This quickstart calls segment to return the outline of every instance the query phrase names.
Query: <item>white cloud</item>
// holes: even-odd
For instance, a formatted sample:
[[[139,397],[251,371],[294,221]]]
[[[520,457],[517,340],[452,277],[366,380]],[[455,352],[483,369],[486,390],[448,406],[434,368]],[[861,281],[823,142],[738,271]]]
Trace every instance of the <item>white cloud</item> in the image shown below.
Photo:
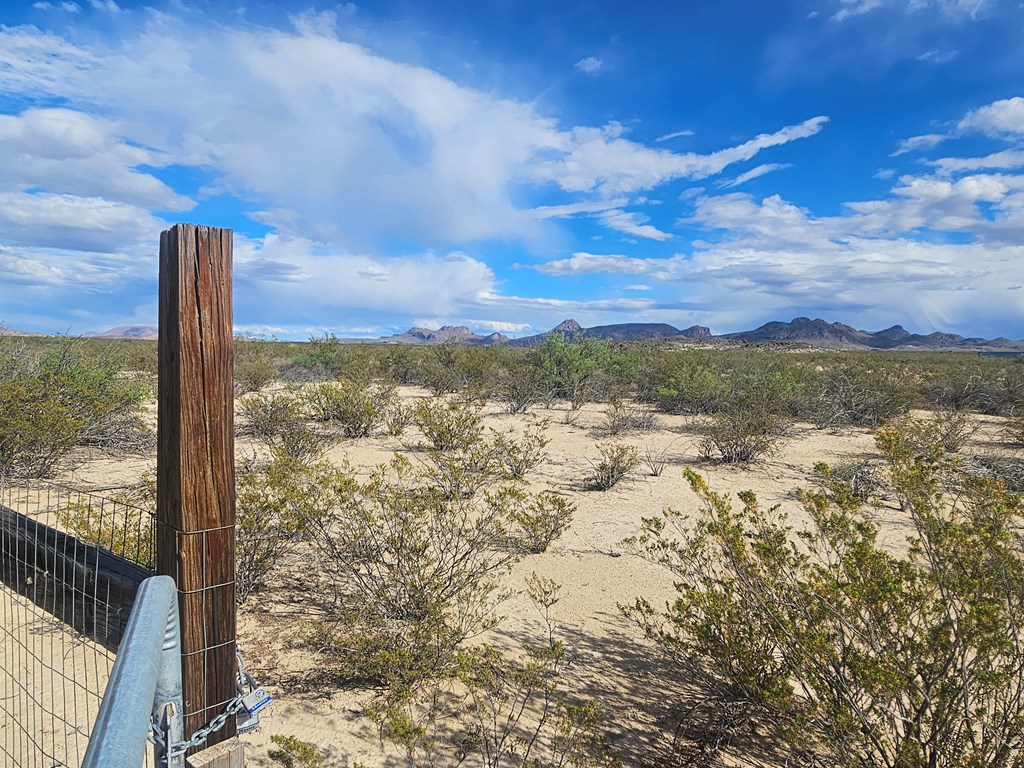
[[[1017,97],[999,100],[970,112],[958,122],[958,128],[962,131],[977,131],[994,136],[1010,135],[1019,136],[1024,136],[1024,97]]]
[[[960,158],[952,157],[939,158],[928,163],[936,168],[938,173],[945,175],[985,169],[1009,169],[1024,168],[1024,151],[1018,150],[1004,150],[981,157]]]
[[[600,220],[603,225],[613,230],[643,238],[659,241],[671,239],[674,235],[660,230],[648,223],[649,217],[641,213],[613,210],[601,214]]]
[[[955,59],[959,54],[959,50],[948,50],[944,51],[936,50],[931,50],[920,54],[915,58],[919,61],[930,61],[939,64],[947,63]]]
[[[841,22],[854,17],[864,15],[883,8],[890,9],[910,15],[929,9],[937,10],[939,14],[954,22],[963,19],[975,19],[982,15],[994,4],[994,0],[839,0],[840,9],[831,16],[833,21]]]
[[[194,203],[149,173],[137,170],[139,166],[163,166],[169,159],[164,155],[127,142],[119,135],[118,126],[111,121],[64,108],[28,109],[20,115],[0,115],[0,143],[4,148],[5,162],[0,165],[0,190],[38,189],[74,195],[99,195],[150,209],[180,211],[192,209]]]
[[[357,249],[371,249],[381,239],[398,239],[426,246],[498,238],[535,239],[544,232],[536,214],[512,203],[521,186],[554,184],[566,193],[613,197],[652,188],[677,178],[706,178],[761,151],[819,133],[827,119],[819,116],[708,154],[676,153],[630,141],[621,125],[563,128],[528,104],[464,87],[428,69],[396,62],[338,38],[331,14],[300,14],[292,31],[196,24],[152,12],[139,18],[139,28],[114,43],[78,44],[30,27],[0,28],[1,93],[67,100],[75,109],[62,112],[66,122],[85,109],[101,109],[107,117],[88,127],[118,152],[146,154],[153,163],[201,167],[215,177],[209,185],[253,203],[253,218],[284,233]],[[155,179],[137,171],[132,158],[118,158],[119,179],[100,179],[82,194],[103,195],[115,184],[140,187],[115,193],[134,203],[144,193],[169,199],[149,206],[183,210],[191,201],[170,198]],[[188,94],[178,101],[168,94]]]
[[[481,328],[501,333],[520,333],[524,331],[532,329],[531,323],[474,319],[463,321],[465,324],[472,328]]]
[[[321,314],[352,313],[383,311],[405,314],[412,310],[443,316],[454,314],[458,307],[474,304],[478,295],[493,291],[494,275],[490,268],[480,260],[459,252],[452,252],[444,256],[429,253],[387,258],[344,252],[303,239],[271,234],[257,241],[235,235],[235,263],[239,281],[234,297],[242,312],[257,317],[271,313],[305,323]]]
[[[648,260],[620,255],[597,255],[584,252],[578,252],[573,254],[571,258],[556,260],[534,266],[537,271],[552,276],[570,276],[592,274],[643,274],[651,268]]]
[[[654,142],[662,142],[681,137],[689,137],[695,135],[695,131],[686,129],[665,134],[656,138]]]
[[[588,56],[575,63],[573,67],[579,69],[589,75],[595,75],[603,69],[604,63],[602,59],[595,56]]]
[[[153,216],[143,208],[100,198],[46,193],[29,194],[0,192],[0,231],[6,244],[101,253],[137,248],[144,243],[155,243],[158,233],[167,227],[167,223]]]
[[[43,11],[53,10],[58,8],[69,13],[78,13],[82,9],[75,2],[61,2],[57,3],[41,1],[32,3],[32,8]]]
[[[841,8],[831,17],[833,21],[840,22],[852,17],[865,14],[884,5],[886,0],[840,0]]]
[[[947,136],[936,134],[927,134],[907,138],[900,141],[897,149],[889,155],[895,157],[906,153],[927,150],[933,148],[948,138]]]
[[[570,217],[580,214],[597,213],[624,206],[629,202],[627,198],[618,197],[605,200],[586,201],[578,203],[560,205],[540,206],[530,210],[530,214],[536,218],[541,219]]]
[[[828,121],[828,117],[818,116],[770,133],[761,134],[741,144],[704,155],[693,153],[677,153],[649,147],[624,139],[625,130],[621,124],[612,122],[601,128],[575,128],[572,132],[567,154],[559,159],[542,163],[537,174],[539,179],[554,181],[566,192],[598,192],[609,195],[650,189],[671,180],[680,178],[703,179],[719,173],[733,163],[749,160],[763,150],[815,135],[820,132]]]
[[[738,186],[746,182],[757,178],[772,172],[785,169],[792,167],[791,163],[773,163],[769,164],[761,164],[731,180],[727,181],[721,185],[725,188],[730,188]]]

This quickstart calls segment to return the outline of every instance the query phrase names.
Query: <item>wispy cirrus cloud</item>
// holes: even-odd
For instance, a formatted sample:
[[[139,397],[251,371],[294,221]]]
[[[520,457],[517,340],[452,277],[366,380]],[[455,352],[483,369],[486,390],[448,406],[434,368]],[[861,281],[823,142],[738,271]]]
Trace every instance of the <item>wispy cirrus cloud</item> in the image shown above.
[[[791,163],[772,163],[768,164],[762,164],[738,176],[733,179],[722,182],[721,186],[724,188],[732,188],[775,171],[782,170],[792,167]]]
[[[547,275],[556,276],[584,275],[589,274],[642,274],[648,272],[651,267],[649,260],[621,255],[600,255],[583,252],[576,252],[569,258],[550,261],[533,267],[537,271]]]
[[[604,69],[604,60],[596,56],[588,56],[578,61],[574,64],[574,68],[578,69],[589,75],[596,75]]]
[[[924,134],[900,140],[898,148],[889,155],[895,157],[912,152],[925,151],[930,150],[942,142],[947,140],[949,136],[938,134]]]
[[[668,133],[660,136],[655,139],[655,142],[659,143],[682,137],[690,137],[695,135],[695,131],[687,129]]]
[[[644,214],[619,210],[612,210],[600,214],[600,222],[608,228],[625,234],[657,241],[664,241],[673,238],[672,234],[661,230],[649,223],[650,219]]]

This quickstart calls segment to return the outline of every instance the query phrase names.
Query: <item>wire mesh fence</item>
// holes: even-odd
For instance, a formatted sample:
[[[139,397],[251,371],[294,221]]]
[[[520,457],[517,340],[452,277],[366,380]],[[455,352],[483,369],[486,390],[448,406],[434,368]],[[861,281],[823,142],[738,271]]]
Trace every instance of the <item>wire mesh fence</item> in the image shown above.
[[[0,487],[0,764],[25,768],[51,768],[80,765],[114,660],[115,653],[125,629],[139,583],[154,573],[154,516],[127,495],[89,493],[44,482],[8,482]]]

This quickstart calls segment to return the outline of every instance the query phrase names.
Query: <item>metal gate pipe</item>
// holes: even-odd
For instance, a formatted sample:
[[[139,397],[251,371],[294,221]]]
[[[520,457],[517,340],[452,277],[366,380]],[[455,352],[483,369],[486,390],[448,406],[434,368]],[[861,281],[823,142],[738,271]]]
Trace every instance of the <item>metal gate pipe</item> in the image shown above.
[[[168,726],[163,736],[166,743],[173,744],[183,740],[181,713],[183,712],[177,591],[173,578],[167,576],[154,576],[143,581],[139,588],[123,638],[120,644],[81,768],[138,768],[143,758],[152,717]],[[164,750],[157,748],[157,765],[176,768],[184,763],[180,756],[168,764]]]

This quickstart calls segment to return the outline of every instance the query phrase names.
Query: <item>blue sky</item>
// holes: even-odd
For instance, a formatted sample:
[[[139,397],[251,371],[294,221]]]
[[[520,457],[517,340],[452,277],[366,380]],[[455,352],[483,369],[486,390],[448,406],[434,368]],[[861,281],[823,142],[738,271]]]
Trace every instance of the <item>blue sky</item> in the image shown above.
[[[465,324],[482,333],[533,334],[572,317],[584,325],[663,321],[683,328],[700,323],[721,334],[804,315],[876,330],[898,323],[913,331],[1024,338],[1024,6],[1017,0],[829,0],[680,2],[391,0],[351,4],[178,2],[151,5],[105,0],[0,4],[0,323],[25,330],[79,333],[127,324],[156,325],[158,233],[179,220],[235,230],[235,323],[240,331],[300,339],[329,330],[343,336],[383,336],[415,325]]]

